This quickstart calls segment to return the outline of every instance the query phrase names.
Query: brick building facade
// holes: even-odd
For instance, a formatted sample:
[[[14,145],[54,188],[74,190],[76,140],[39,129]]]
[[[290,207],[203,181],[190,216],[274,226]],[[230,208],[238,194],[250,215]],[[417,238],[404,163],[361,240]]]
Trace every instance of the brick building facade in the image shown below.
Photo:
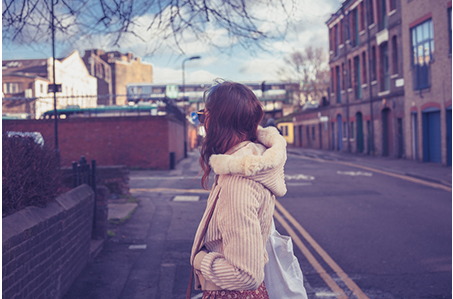
[[[328,21],[330,53],[329,61],[331,76],[329,106],[301,112],[293,117],[295,146],[337,150],[386,156],[411,158],[451,165],[451,45],[451,30],[447,19],[451,20],[451,1],[441,1],[433,3],[426,3],[422,0],[403,1],[397,0],[345,0],[340,9],[331,16]],[[413,51],[414,47],[427,44],[431,45],[431,40],[436,46],[436,57],[441,56],[438,61],[433,59],[433,53],[423,58],[430,67],[418,68],[418,80],[424,80],[428,82],[420,88],[413,88],[414,74]],[[412,45],[412,28],[435,18],[434,38],[421,41]],[[436,150],[435,158],[429,158],[433,150]]]
[[[403,59],[405,86],[405,115],[404,126],[406,157],[426,162],[433,162],[451,165],[451,147],[452,143],[451,134],[452,122],[451,118],[452,96],[452,63],[451,16],[452,2],[447,0],[431,2],[419,0],[412,1],[401,1],[403,16],[402,24],[403,32],[402,48],[404,52]]]
[[[99,97],[98,104],[109,105],[127,105],[127,100],[126,96],[127,92],[127,84],[134,83],[153,83],[153,69],[152,65],[141,61],[139,57],[134,57],[132,53],[123,54],[123,53],[116,51],[106,52],[96,49],[85,51],[84,60],[86,65],[92,75],[97,77],[99,81],[104,82],[103,85],[108,85],[111,90],[109,94],[113,94],[116,96],[109,97],[103,96]],[[99,92],[100,95],[105,95],[106,91],[106,87],[100,87]]]
[[[92,76],[96,77],[97,81],[97,92],[98,96],[97,101],[97,105],[113,105],[112,90],[112,74],[110,65],[100,57],[106,53],[101,50],[95,49],[93,50],[86,50],[84,55],[83,60],[89,72]]]

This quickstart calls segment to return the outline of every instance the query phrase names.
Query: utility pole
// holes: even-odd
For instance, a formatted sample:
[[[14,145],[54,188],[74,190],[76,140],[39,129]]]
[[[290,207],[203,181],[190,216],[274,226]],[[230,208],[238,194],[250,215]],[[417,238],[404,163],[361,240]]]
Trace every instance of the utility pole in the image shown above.
[[[58,161],[58,165],[60,162],[60,155],[58,141],[58,124],[57,103],[56,94],[57,90],[56,85],[56,81],[55,60],[55,37],[54,16],[54,0],[51,0],[51,25],[52,39],[52,43],[53,73],[53,88],[54,110],[54,131],[55,139],[54,150]]]
[[[199,59],[202,57],[198,56],[193,56],[188,58],[187,58],[182,61],[182,84],[183,102],[184,120],[183,120],[184,140],[184,158],[187,158],[187,141],[186,116],[186,106],[185,87],[185,62],[190,60]]]

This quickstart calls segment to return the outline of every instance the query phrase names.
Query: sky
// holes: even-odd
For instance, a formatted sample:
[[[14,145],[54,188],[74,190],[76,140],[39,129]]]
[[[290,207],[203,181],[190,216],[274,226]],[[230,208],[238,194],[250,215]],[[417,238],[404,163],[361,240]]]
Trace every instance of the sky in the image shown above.
[[[200,42],[190,35],[184,37],[185,41],[181,44],[186,53],[182,54],[172,47],[165,45],[153,54],[149,54],[149,45],[158,42],[158,37],[151,36],[149,31],[145,30],[146,26],[138,27],[137,32],[142,35],[142,39],[130,37],[123,40],[120,47],[112,47],[110,39],[103,36],[63,43],[59,43],[57,37],[56,52],[56,57],[63,57],[77,49],[82,57],[85,50],[95,48],[111,51],[131,52],[145,62],[153,65],[153,71],[154,83],[167,84],[178,84],[182,82],[182,61],[186,58],[193,56],[201,56],[201,59],[185,62],[185,83],[209,83],[218,78],[234,81],[243,82],[280,81],[282,78],[278,71],[285,66],[284,57],[295,51],[302,51],[306,46],[323,47],[327,53],[328,45],[328,30],[325,23],[332,14],[340,8],[342,0],[295,0],[296,6],[291,17],[291,23],[284,40],[272,40],[262,45],[264,49],[257,48],[245,49],[233,42],[229,42],[221,30],[206,28],[211,31],[210,35],[219,44],[223,46],[222,50]],[[7,40],[2,40],[2,60],[19,59],[42,58],[51,57],[52,51],[50,43],[18,45]],[[274,24],[270,25],[264,24],[262,29],[277,30],[283,14],[276,13],[264,16],[273,20]],[[142,16],[137,20],[137,24],[146,24],[146,16]],[[263,12],[255,11],[255,13],[269,13],[269,11]],[[275,26],[270,29],[265,26]]]

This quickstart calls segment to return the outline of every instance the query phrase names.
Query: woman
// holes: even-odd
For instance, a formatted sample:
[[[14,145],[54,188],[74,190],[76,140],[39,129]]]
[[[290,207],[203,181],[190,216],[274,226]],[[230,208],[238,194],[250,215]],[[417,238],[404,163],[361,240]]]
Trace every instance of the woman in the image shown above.
[[[268,298],[266,287],[264,283],[264,266],[268,260],[265,245],[270,233],[275,202],[275,196],[283,196],[286,192],[283,167],[286,161],[286,141],[273,126],[264,129],[259,126],[264,114],[261,104],[252,91],[244,85],[231,82],[225,82],[212,86],[205,94],[205,108],[200,118],[204,123],[206,134],[201,150],[200,163],[204,172],[202,179],[202,187],[207,189],[209,175],[212,169],[216,175],[215,181],[207,203],[207,207],[196,233],[190,261],[195,269],[195,289],[203,289],[203,298],[245,298],[253,294],[255,298]],[[201,238],[208,216],[216,200],[214,212],[210,221],[200,250],[195,246]]]

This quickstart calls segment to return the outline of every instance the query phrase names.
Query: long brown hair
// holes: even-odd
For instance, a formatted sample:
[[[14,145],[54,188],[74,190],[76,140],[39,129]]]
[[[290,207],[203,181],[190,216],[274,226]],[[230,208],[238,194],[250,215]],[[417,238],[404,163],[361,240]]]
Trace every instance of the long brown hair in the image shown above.
[[[225,81],[223,82],[218,82],[206,91],[204,95],[205,107],[205,124],[206,134],[201,149],[200,163],[204,173],[201,180],[203,189],[208,189],[209,176],[211,169],[209,162],[209,158],[214,154],[224,154],[231,148],[241,142],[248,140],[254,142],[257,138],[257,132],[258,126],[264,115],[263,107],[251,89],[244,85],[239,83]]]

